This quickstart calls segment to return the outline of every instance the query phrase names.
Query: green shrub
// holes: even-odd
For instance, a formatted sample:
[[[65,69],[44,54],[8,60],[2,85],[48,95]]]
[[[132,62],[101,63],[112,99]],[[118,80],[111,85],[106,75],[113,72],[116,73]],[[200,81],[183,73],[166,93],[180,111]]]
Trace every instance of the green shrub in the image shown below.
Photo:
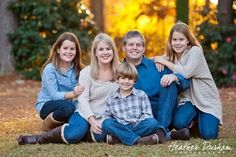
[[[81,2],[81,0],[39,0],[35,1],[29,0],[20,0],[16,1],[10,1],[8,8],[13,11],[18,21],[18,28],[13,32],[9,34],[9,38],[12,45],[12,49],[11,51],[14,57],[16,70],[24,74],[25,78],[36,79],[40,79],[40,69],[42,65],[46,60],[48,56],[49,50],[51,46],[62,32],[70,31],[76,34],[79,39],[83,53],[88,52],[91,42],[94,37],[96,30],[94,23],[92,20],[91,15]]]
[[[199,25],[198,32],[198,37],[200,40],[203,47],[206,58],[210,69],[212,74],[215,81],[218,86],[236,86],[236,29],[235,25],[221,25],[211,24],[210,22],[206,21]]]

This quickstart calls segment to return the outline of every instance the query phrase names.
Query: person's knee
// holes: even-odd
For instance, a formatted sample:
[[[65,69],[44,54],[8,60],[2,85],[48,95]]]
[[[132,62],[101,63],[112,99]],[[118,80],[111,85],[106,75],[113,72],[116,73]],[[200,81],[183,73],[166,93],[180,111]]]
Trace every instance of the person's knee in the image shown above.
[[[172,82],[168,87],[167,85],[167,89],[172,91],[176,93],[178,92],[178,90],[177,86],[175,82]]]
[[[151,118],[149,119],[148,120],[148,124],[150,128],[154,129],[158,128],[158,123],[156,119],[152,118]]]
[[[202,138],[206,140],[215,139],[218,137],[219,129],[219,120],[214,116],[210,114],[201,112],[200,114],[199,127],[200,134]]]
[[[218,131],[212,130],[213,129],[209,130],[203,130],[201,133],[201,138],[205,139],[203,140],[207,140],[216,139],[218,136]]]
[[[64,134],[66,141],[71,144],[75,144],[81,141],[81,140],[85,135],[88,130],[88,128],[77,127],[73,126],[67,126],[65,129]]]
[[[102,123],[102,128],[106,130],[108,128],[111,126],[113,126],[113,121],[109,118],[107,119],[105,119]]]
[[[71,106],[64,107],[63,110],[64,114],[64,118],[68,118],[73,114],[75,110],[75,106],[73,105],[69,105]]]

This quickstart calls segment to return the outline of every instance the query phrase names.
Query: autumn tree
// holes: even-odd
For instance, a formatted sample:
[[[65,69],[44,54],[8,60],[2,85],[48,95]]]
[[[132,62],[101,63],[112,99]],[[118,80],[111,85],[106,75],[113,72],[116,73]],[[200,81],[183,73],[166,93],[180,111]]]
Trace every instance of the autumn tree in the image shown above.
[[[94,16],[94,21],[95,21],[97,26],[100,31],[104,31],[104,22],[105,24],[104,18],[104,14],[103,10],[104,8],[104,4],[103,0],[92,0],[88,1],[90,2],[91,13],[92,12]]]
[[[14,56],[15,63],[15,68],[20,72],[27,78],[36,79],[40,78],[40,69],[43,63],[46,61],[50,48],[60,34],[63,32],[69,31],[75,33],[78,38],[83,52],[89,52],[92,41],[96,33],[96,31],[93,20],[92,21],[90,13],[87,9],[83,4],[81,0],[62,0],[58,1],[52,0],[41,0],[37,1],[27,0],[22,0],[15,3],[13,0],[9,5],[9,9],[13,11],[17,18],[18,22],[18,28],[9,35],[12,46],[11,52]]]
[[[189,18],[188,20],[189,16],[189,0],[176,0],[176,21],[181,21],[187,24],[188,24]]]
[[[0,20],[1,18],[0,27],[0,57],[0,75],[8,74],[13,72],[14,71],[13,60],[11,53],[10,54],[11,49],[11,45],[9,40],[7,34],[12,31],[16,28],[16,23],[15,19],[14,14],[7,9],[7,5],[9,1],[10,0],[5,0],[0,2]]]
[[[236,10],[233,6],[234,4],[232,0],[223,1],[219,0],[218,8],[218,12],[213,12],[210,8],[210,1],[206,0],[205,6],[201,14],[204,16],[204,21],[197,27],[198,33],[198,37],[200,40],[210,69],[212,73],[213,77],[216,82],[218,86],[236,86],[236,36],[235,17],[233,16]]]
[[[218,0],[218,13],[217,15],[219,24],[227,25],[232,24],[233,24],[233,10],[232,5],[233,7],[233,2],[236,3],[236,1],[234,0]]]

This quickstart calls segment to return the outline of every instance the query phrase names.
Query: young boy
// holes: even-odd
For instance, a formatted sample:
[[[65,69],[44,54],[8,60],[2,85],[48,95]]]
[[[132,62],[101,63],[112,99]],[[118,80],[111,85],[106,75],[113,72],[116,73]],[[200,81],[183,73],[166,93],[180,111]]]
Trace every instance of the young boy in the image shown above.
[[[116,79],[119,85],[119,89],[108,98],[106,102],[106,110],[103,116],[102,129],[108,133],[107,140],[108,144],[113,144],[118,143],[119,139],[123,143],[130,146],[136,144],[156,144],[160,142],[157,134],[153,134],[157,131],[158,127],[157,121],[153,117],[151,106],[149,100],[147,96],[143,91],[135,89],[133,86],[138,77],[136,68],[130,63],[124,62],[117,68],[116,75]]]

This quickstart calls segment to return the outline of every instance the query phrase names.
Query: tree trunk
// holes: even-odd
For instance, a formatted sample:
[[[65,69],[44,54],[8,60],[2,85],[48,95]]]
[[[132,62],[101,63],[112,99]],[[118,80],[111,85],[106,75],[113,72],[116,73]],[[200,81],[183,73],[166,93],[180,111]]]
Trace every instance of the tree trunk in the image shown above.
[[[233,1],[235,0],[218,0],[218,13],[217,15],[219,23],[220,24],[224,25],[233,24],[233,16],[232,18],[233,12],[233,7],[232,9]]]
[[[104,16],[103,12],[104,4],[103,0],[90,0],[91,10],[91,11],[94,15],[94,21],[95,21],[97,25],[99,30],[102,31],[104,31]]]
[[[176,22],[181,21],[187,24],[188,24],[189,7],[189,0],[176,0]]]
[[[1,0],[0,3],[0,20],[1,18],[0,27],[0,75],[9,74],[13,72],[14,70],[13,62],[13,58],[11,54],[11,45],[9,40],[7,34],[12,31],[16,28],[16,21],[14,16],[12,12],[7,9],[7,5],[10,0]]]

